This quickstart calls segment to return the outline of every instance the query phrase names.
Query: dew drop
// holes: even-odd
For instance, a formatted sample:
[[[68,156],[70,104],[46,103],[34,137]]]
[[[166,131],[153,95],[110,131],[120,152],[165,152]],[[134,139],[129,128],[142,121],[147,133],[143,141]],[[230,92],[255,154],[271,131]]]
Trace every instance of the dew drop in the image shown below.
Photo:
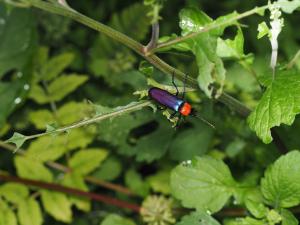
[[[18,73],[17,71],[17,77],[20,78],[23,76],[23,73],[19,71]]]
[[[30,89],[30,85],[29,84],[25,84],[24,86],[24,90],[29,90]]]
[[[0,25],[4,25],[6,22],[3,18],[0,18]]]
[[[209,210],[206,210],[206,212],[209,216],[210,215],[213,213]]]
[[[19,97],[17,97],[14,101],[15,104],[17,104],[21,103],[22,99]]]

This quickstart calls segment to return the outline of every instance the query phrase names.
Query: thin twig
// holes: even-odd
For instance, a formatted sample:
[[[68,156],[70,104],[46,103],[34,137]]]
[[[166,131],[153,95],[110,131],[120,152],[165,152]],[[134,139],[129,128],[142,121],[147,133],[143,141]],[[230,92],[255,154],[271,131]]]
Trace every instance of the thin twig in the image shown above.
[[[8,175],[0,174],[0,180],[5,181],[19,183],[24,184],[29,186],[33,186],[41,188],[60,192],[68,194],[82,197],[100,202],[107,204],[116,206],[122,208],[129,209],[135,212],[140,212],[140,206],[138,205],[127,202],[114,198],[90,192],[83,191],[78,189],[67,187],[57,184],[34,180],[21,178],[13,176]]]
[[[253,14],[255,14],[268,8],[270,6],[266,5],[265,6],[257,7],[253,8],[255,9],[250,10],[224,21],[217,23],[214,22],[201,29],[201,30],[197,32],[191,33],[185,36],[176,38],[170,41],[165,42],[160,44],[155,48],[151,51],[152,53],[156,52],[161,49],[167,47],[174,45],[187,40],[195,37],[201,34],[226,25],[230,24],[236,21],[249,16]]]

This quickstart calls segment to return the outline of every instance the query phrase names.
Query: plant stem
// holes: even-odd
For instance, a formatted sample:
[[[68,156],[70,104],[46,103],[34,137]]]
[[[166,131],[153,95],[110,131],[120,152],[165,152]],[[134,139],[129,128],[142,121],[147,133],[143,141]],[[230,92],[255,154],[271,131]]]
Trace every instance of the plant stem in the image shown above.
[[[117,117],[123,114],[128,113],[139,110],[147,106],[148,106],[152,105],[150,101],[142,101],[132,105],[128,106],[115,111],[104,114],[88,119],[72,124],[71,125],[56,129],[50,132],[41,133],[32,135],[26,136],[26,140],[28,140],[40,137],[47,135],[52,134],[62,133],[72,129],[78,128],[84,126],[101,121],[106,119],[111,118]]]
[[[134,196],[135,194],[127,188],[120,185],[115,184],[101,180],[98,178],[96,178],[91,176],[87,176],[83,178],[88,182],[92,184],[98,185],[102,187],[106,188],[110,190],[122,193],[127,195]],[[51,161],[47,161],[46,164],[50,167],[57,170],[61,171],[65,173],[69,173],[72,172],[71,168],[65,166],[56,162]],[[0,141],[0,147],[1,147],[12,152],[15,152],[15,146],[8,144],[2,141]],[[18,149],[17,153],[21,155],[26,155],[26,151],[22,150],[23,149]]]
[[[29,186],[33,186],[45,189],[61,192],[72,195],[74,195],[82,197],[101,202],[107,204],[116,206],[122,208],[129,209],[135,212],[140,212],[140,206],[138,205],[127,202],[114,198],[90,192],[83,191],[78,189],[66,187],[61,185],[57,184],[34,180],[21,178],[13,176],[8,175],[0,174],[0,180],[5,181],[19,183],[24,184]]]
[[[199,89],[198,82],[194,78],[187,76],[181,71],[171,66],[162,60],[155,54],[149,54],[149,52],[145,52],[145,46],[136,41],[124,34],[88,17],[70,8],[63,5],[58,4],[54,4],[49,2],[38,0],[29,0],[31,5],[37,8],[60,15],[70,18],[95,30],[100,32],[130,48],[144,58],[158,69],[165,73],[169,75],[173,75],[178,79],[182,81],[186,81],[189,86]],[[254,8],[228,20],[218,23],[213,23],[204,28],[200,32],[190,34],[159,45],[151,51],[154,52],[161,48],[169,46],[186,40],[194,37],[202,33],[207,32],[211,30],[235,21],[246,17],[264,10],[270,6],[267,5],[263,6]],[[216,100],[224,104],[242,116],[247,117],[251,111],[245,105],[226,93],[224,93]],[[28,136],[32,138],[39,137],[46,134],[37,134],[39,135]],[[281,145],[276,147],[281,151]],[[74,125],[78,127],[83,125],[77,124],[80,126]],[[70,127],[71,130],[74,127]],[[62,128],[61,131],[65,131]],[[276,146],[278,142],[275,142]],[[284,143],[282,141],[279,142]]]
[[[199,89],[198,82],[194,79],[182,72],[169,65],[154,54],[149,55],[149,53],[146,54],[144,50],[145,46],[136,41],[122,33],[111,28],[80,13],[67,7],[57,4],[53,4],[48,2],[37,0],[31,0],[31,5],[37,8],[60,15],[70,18],[95,30],[100,32],[130,48],[149,62],[164,73],[170,75],[174,74],[176,78],[182,81],[186,80],[187,85]],[[216,100],[220,101],[228,106],[228,101],[232,107],[233,105],[232,109],[238,112],[247,110],[247,107],[240,103],[241,104],[230,103],[231,100],[235,98],[227,98],[228,95],[224,94],[226,95]],[[265,7],[256,8],[241,14],[243,16],[241,18],[248,16],[263,9],[268,6],[263,6]],[[235,100],[236,103],[239,100]],[[226,101],[222,100],[226,99]],[[235,108],[240,107],[242,108]]]
[[[218,23],[214,23],[214,22],[208,25],[199,31],[197,32],[191,33],[185,36],[176,38],[170,41],[165,42],[160,44],[158,44],[156,48],[152,49],[151,53],[157,52],[159,50],[163,48],[171,46],[187,40],[195,37],[201,34],[212,30],[222,26],[230,24],[236,21],[249,16],[253,14],[257,13],[266,9],[270,6],[266,5],[265,6],[257,7],[253,8],[255,9],[250,10],[224,21]]]

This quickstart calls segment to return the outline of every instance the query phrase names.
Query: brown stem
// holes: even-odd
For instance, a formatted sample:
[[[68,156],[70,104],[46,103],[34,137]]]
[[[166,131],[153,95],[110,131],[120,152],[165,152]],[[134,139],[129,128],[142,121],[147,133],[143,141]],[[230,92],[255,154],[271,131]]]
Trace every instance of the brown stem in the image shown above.
[[[109,182],[107,182],[91,176],[87,176],[86,178],[85,176],[85,180],[93,184],[98,185],[105,188],[128,195],[134,196],[135,194],[127,188],[123,187],[124,186],[114,184]],[[65,166],[56,162],[50,161],[49,161],[45,163],[50,167],[57,170],[67,173],[71,172],[71,168]],[[0,141],[0,147],[4,147],[3,148],[13,152],[15,151],[15,146]],[[26,151],[20,149],[16,152],[21,155],[26,155]]]
[[[67,187],[60,185],[57,184],[34,180],[21,178],[13,176],[8,175],[0,174],[0,180],[5,181],[24,184],[29,186],[33,186],[41,188],[55,191],[78,196],[93,200],[107,204],[116,206],[122,208],[129,209],[135,212],[139,213],[141,208],[139,205],[134,204],[127,202],[114,198],[103,195],[90,192],[83,191],[78,189]]]

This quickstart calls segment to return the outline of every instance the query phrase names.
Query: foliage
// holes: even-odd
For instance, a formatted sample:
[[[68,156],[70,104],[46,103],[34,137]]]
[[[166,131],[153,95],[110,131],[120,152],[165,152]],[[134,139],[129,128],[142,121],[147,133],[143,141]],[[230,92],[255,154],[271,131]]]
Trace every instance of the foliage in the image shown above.
[[[300,109],[299,76],[300,60],[298,23],[300,0],[262,1],[264,2],[230,0],[222,1],[171,0],[117,1],[77,1],[5,0],[0,2],[0,147],[2,151],[0,159],[0,225],[80,224],[123,225],[145,224],[150,225],[299,225],[300,187],[299,115]],[[147,97],[149,87],[156,86],[174,93],[176,89],[172,84],[172,78],[173,74],[180,93],[195,109],[196,117],[190,116],[183,120],[175,130],[172,126],[177,119],[171,117],[172,111],[157,105]],[[149,47],[151,25],[159,23],[160,39]],[[198,118],[213,122],[216,130],[208,126]]]

